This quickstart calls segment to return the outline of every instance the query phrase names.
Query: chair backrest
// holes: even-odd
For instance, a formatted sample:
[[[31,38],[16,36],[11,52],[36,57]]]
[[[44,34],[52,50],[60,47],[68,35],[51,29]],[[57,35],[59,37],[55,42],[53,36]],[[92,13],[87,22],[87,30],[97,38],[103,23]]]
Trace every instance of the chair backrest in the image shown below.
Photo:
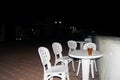
[[[90,38],[85,38],[84,41],[87,42],[92,42],[92,39]]]
[[[53,42],[52,44],[52,48],[55,55],[55,60],[61,57],[63,57],[62,52],[63,51],[61,43],[57,42]]]
[[[73,40],[71,40],[67,41],[67,43],[69,48],[69,52],[74,51],[72,50],[76,50],[77,46],[77,42]]]
[[[89,48],[93,48],[93,50],[96,50],[96,44],[94,43],[88,42],[90,43],[86,43],[83,45],[83,49],[86,50]]]
[[[51,59],[49,50],[45,47],[39,47],[38,50],[39,55],[44,69],[45,72],[48,67],[48,69],[51,68],[51,64],[50,59]]]

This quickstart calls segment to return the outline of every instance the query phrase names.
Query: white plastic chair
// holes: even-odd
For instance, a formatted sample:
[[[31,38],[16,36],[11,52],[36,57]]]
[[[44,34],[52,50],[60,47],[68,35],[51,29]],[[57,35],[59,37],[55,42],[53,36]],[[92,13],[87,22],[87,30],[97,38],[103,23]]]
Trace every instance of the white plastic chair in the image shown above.
[[[44,72],[44,80],[51,80],[55,77],[59,77],[60,79],[61,80],[69,80],[69,74],[67,65],[58,65],[54,66],[56,65],[52,66],[50,60],[51,59],[49,50],[45,47],[39,47],[38,50],[39,55],[43,66]]]
[[[55,55],[55,65],[58,65],[56,64],[61,63],[67,65],[71,62],[72,62],[73,71],[75,71],[73,58],[72,58],[68,56],[64,56],[62,55],[62,51],[63,51],[61,43],[57,42],[53,42],[52,44],[52,48]]]
[[[69,52],[76,50],[77,46],[77,42],[73,40],[69,40],[67,43],[69,48]],[[80,65],[82,62],[80,58],[78,61],[78,66],[76,75],[77,77],[79,72],[80,66]]]
[[[76,41],[72,40],[71,40],[67,41],[67,43],[69,48],[69,52],[76,50],[77,46],[77,45]]]
[[[94,66],[95,68],[96,73],[97,71],[97,67],[95,59],[91,59],[90,61],[91,69],[91,74],[93,79],[94,77]],[[89,48],[93,48],[93,50],[96,50],[96,44],[94,43],[89,42],[89,43],[84,44],[83,49],[86,50]]]
[[[69,49],[69,53],[72,51],[76,50],[77,46],[77,42],[73,40],[68,40],[67,42]],[[81,63],[81,59],[74,59],[74,58],[72,59]]]

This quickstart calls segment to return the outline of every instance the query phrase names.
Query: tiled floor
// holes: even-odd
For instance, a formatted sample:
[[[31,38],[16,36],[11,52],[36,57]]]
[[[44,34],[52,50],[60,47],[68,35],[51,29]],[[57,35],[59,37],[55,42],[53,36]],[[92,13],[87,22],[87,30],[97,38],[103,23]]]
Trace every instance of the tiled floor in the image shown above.
[[[39,56],[37,50],[39,46],[44,46],[48,47],[51,53],[51,56],[54,57],[51,47],[51,42],[47,41],[49,42],[43,42],[45,43],[39,42],[17,42],[7,43],[9,42],[4,43],[0,43],[0,80],[43,80],[43,70]],[[70,80],[82,80],[81,74],[81,70],[79,76],[77,77],[75,76],[75,72],[72,71],[72,69],[71,64],[69,64]],[[66,42],[64,43],[63,41],[62,46],[63,44],[63,55],[67,55],[68,47],[66,46]],[[90,80],[99,80],[98,77],[98,73],[96,73],[94,79],[91,78],[91,76],[90,76]],[[54,58],[51,59],[52,65],[54,62]],[[75,62],[75,67],[77,70],[77,62]],[[56,78],[56,79],[53,80],[60,80]]]

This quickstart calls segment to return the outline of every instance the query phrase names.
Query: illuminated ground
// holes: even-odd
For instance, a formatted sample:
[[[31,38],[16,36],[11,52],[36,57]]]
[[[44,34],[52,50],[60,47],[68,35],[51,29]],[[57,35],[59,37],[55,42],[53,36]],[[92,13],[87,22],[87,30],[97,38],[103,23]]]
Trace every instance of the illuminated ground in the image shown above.
[[[49,48],[50,52],[51,52],[51,56],[54,57],[51,47],[51,45],[52,41],[44,41],[46,42],[42,41],[44,42],[16,42],[8,43],[10,42],[0,43],[0,80],[43,80],[43,70],[39,56],[37,50],[39,46],[47,46],[45,47]],[[69,68],[70,76],[70,80],[81,80],[81,75],[82,77],[81,70],[79,76],[77,77],[75,76],[75,72],[72,71],[72,68],[70,63]],[[63,46],[63,55],[67,55],[68,48],[66,44],[66,42],[61,42]],[[98,80],[98,73],[95,74],[95,79],[91,79],[91,75],[90,77],[90,80]],[[54,58],[53,57],[51,61],[53,65],[54,62]],[[75,66],[77,70],[77,62],[75,62]],[[57,78],[54,80],[58,80]]]

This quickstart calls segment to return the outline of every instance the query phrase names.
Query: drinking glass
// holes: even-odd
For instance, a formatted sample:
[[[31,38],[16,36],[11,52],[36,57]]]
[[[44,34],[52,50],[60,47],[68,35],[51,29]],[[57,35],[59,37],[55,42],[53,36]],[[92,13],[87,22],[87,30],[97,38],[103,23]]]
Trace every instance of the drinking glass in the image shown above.
[[[88,55],[91,56],[92,54],[92,52],[93,48],[88,48]]]

